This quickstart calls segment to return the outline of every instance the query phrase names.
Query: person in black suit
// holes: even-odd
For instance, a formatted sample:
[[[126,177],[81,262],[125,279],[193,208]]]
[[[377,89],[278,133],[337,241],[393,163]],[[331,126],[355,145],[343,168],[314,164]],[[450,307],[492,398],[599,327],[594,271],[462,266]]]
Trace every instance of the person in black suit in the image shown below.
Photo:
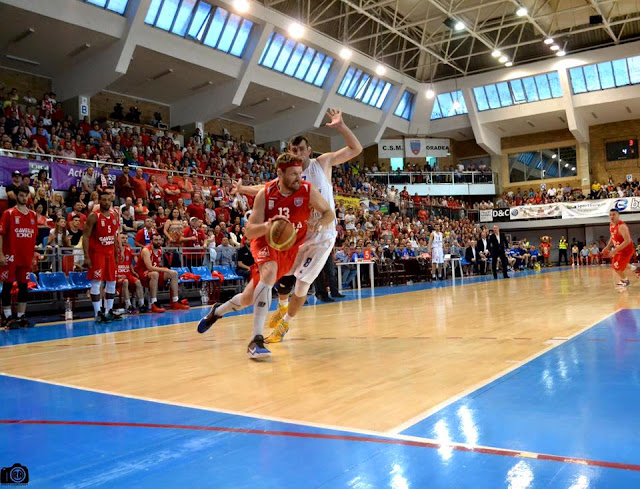
[[[465,253],[465,260],[469,263],[472,268],[474,276],[478,274],[478,266],[480,258],[477,252],[477,243],[475,240],[471,240],[470,245],[466,248]]]
[[[489,238],[489,248],[492,258],[492,272],[495,279],[497,279],[497,264],[499,258],[502,263],[503,274],[504,278],[508,278],[508,264],[505,251],[507,244],[506,235],[500,231],[498,225],[493,225],[493,233]]]
[[[489,241],[487,236],[487,232],[484,228],[481,233],[481,237],[478,241],[476,247],[476,252],[478,256],[478,264],[479,272],[484,276],[487,272],[487,267],[488,259],[490,255],[489,245]]]

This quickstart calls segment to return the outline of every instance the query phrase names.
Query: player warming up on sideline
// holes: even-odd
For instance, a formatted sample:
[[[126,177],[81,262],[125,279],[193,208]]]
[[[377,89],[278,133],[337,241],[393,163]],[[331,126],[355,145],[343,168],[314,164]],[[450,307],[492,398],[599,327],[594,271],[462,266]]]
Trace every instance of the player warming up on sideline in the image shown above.
[[[15,192],[17,203],[15,207],[5,210],[0,221],[0,280],[2,284],[2,302],[4,317],[4,326],[9,329],[17,329],[21,327],[30,327],[31,325],[25,315],[28,296],[28,278],[31,271],[36,242],[37,230],[37,216],[33,210],[28,209],[26,205],[30,195],[29,187],[20,184]],[[13,316],[11,305],[11,291],[15,280],[18,284],[18,294],[17,313]]]
[[[626,269],[634,255],[635,251],[628,227],[620,218],[619,212],[615,209],[611,209],[609,213],[610,215],[610,230],[611,236],[607,246],[602,250],[605,257],[611,248],[611,265],[613,269],[621,279],[615,286],[624,287],[628,287],[630,282],[627,276]]]
[[[331,256],[337,234],[335,222],[317,231],[309,229],[305,243],[300,247],[292,273],[282,277],[277,286],[279,297],[278,308],[269,321],[269,326],[273,331],[265,341],[269,343],[281,342],[289,329],[291,320],[295,317],[306,301],[308,290],[323,270],[329,270],[332,276],[334,265]],[[342,164],[361,154],[362,147],[357,138],[344,122],[341,111],[331,108],[326,114],[330,119],[326,126],[337,130],[345,139],[347,146],[335,152],[325,153],[315,158],[311,158],[312,150],[305,136],[297,136],[289,142],[288,151],[302,159],[302,179],[312,184],[329,203],[331,210],[335,212],[332,179],[332,167]],[[242,186],[241,179],[236,186],[239,193],[255,196],[263,186]],[[324,301],[332,301],[324,290],[316,291],[316,295],[324,296]],[[289,305],[289,295],[293,290],[294,292]],[[337,297],[345,297],[338,293]]]
[[[157,304],[157,293],[159,285],[165,284],[168,280],[170,282],[171,304],[170,308],[174,310],[184,310],[191,309],[184,299],[184,301],[179,301],[178,280],[178,273],[174,270],[162,266],[162,260],[163,254],[162,249],[163,237],[155,233],[152,237],[152,243],[144,247],[141,251],[135,267],[143,286],[149,289],[150,294],[151,312],[156,313],[164,313],[166,310]]]
[[[270,356],[271,352],[265,347],[263,333],[271,299],[271,289],[278,280],[290,271],[295,261],[300,247],[306,239],[308,221],[311,214],[311,206],[320,216],[308,224],[317,231],[322,226],[331,225],[335,218],[335,213],[317,189],[301,179],[302,171],[302,159],[289,153],[283,153],[276,162],[278,179],[270,182],[257,194],[245,233],[246,237],[251,240],[251,251],[256,263],[252,268],[252,278],[244,291],[223,304],[215,304],[207,315],[198,323],[198,333],[204,333],[223,315],[232,311],[237,311],[253,303],[253,337],[248,346],[247,353],[249,358],[257,359]],[[296,230],[296,238],[293,246],[285,251],[279,251],[269,246],[266,237],[270,232],[273,222],[281,219],[291,222]]]
[[[103,191],[99,193],[99,208],[97,212],[91,212],[84,227],[83,236],[84,263],[88,270],[88,278],[91,282],[90,294],[97,323],[103,323],[123,319],[120,315],[113,313],[113,306],[116,289],[116,240],[119,229],[119,218],[117,212],[112,207],[112,198],[109,192]],[[102,282],[105,282],[105,310],[102,312],[101,291]]]

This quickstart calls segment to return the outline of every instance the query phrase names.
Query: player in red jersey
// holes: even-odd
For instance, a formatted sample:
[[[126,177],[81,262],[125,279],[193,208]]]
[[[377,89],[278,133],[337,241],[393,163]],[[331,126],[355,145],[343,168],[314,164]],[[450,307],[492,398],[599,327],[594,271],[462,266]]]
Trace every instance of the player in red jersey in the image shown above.
[[[25,315],[28,296],[28,277],[32,267],[38,229],[36,213],[26,207],[30,194],[29,188],[21,184],[15,191],[17,202],[16,206],[5,210],[0,221],[0,280],[2,284],[2,301],[5,323],[5,327],[12,329],[31,326]],[[11,300],[11,291],[15,280],[18,284],[18,302],[16,315],[12,315]]]
[[[112,200],[110,193],[102,190],[99,195],[99,211],[90,213],[83,231],[83,245],[85,265],[88,269],[88,278],[91,282],[90,293],[95,315],[96,322],[108,322],[123,318],[113,312],[113,306],[116,289],[116,240],[119,230],[119,218],[117,212],[111,208]],[[102,304],[100,298],[102,281],[105,283],[105,308],[104,313],[101,309]]]
[[[162,236],[155,234],[152,238],[152,244],[142,248],[140,255],[135,267],[143,286],[150,289],[151,312],[156,313],[164,313],[165,309],[157,305],[157,294],[158,286],[170,281],[170,289],[172,302],[170,307],[174,310],[186,310],[190,308],[186,301],[180,301],[178,294],[178,275],[176,271],[162,266],[162,246],[163,240]]]
[[[299,247],[306,240],[307,226],[312,207],[321,217],[314,223],[315,227],[330,225],[335,218],[335,213],[327,202],[313,186],[301,180],[302,168],[302,161],[300,157],[284,152],[276,162],[278,179],[270,182],[257,194],[245,233],[246,237],[251,240],[251,251],[256,263],[252,268],[252,279],[241,294],[238,294],[224,304],[215,304],[210,311],[198,324],[198,332],[203,333],[208,330],[215,321],[227,313],[239,310],[253,303],[253,338],[249,343],[247,351],[249,358],[261,358],[270,356],[270,352],[264,345],[263,331],[271,300],[271,291],[276,281],[288,273],[294,264]],[[297,236],[293,247],[285,251],[278,251],[269,246],[265,237],[270,231],[273,222],[280,219],[287,220],[295,226]]]
[[[627,276],[626,268],[634,255],[635,251],[628,227],[620,218],[619,212],[615,209],[611,209],[609,213],[610,215],[610,229],[611,237],[607,245],[602,252],[605,257],[611,248],[611,266],[621,279],[615,286],[628,287],[630,282]]]
[[[144,312],[144,291],[136,270],[133,268],[135,253],[128,243],[128,236],[123,233],[119,235],[119,242],[117,268],[116,278],[117,280],[117,288],[120,288],[122,296],[125,302],[125,307],[128,314],[136,314],[140,311]],[[135,300],[132,305],[130,294],[132,288],[135,292],[139,309],[135,308]]]

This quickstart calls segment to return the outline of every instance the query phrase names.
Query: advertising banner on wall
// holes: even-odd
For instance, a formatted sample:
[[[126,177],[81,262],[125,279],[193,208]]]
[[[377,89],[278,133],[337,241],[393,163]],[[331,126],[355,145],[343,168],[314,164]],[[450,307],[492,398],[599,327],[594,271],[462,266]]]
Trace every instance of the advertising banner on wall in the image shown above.
[[[484,210],[480,210],[479,216],[480,218],[480,222],[492,222],[493,220],[493,216],[492,211],[491,209],[488,209]]]
[[[512,220],[539,219],[542,218],[552,218],[561,217],[562,211],[560,206],[561,204],[556,203],[554,204],[547,204],[512,207],[510,216]]]
[[[404,144],[405,148],[405,156],[413,158],[440,157],[446,157],[450,152],[450,139],[416,138],[405,138]]]
[[[606,216],[616,200],[627,200],[625,199],[605,199],[603,200],[587,200],[579,202],[570,202],[562,203],[562,219],[575,218],[588,218]]]
[[[378,145],[378,158],[405,158],[405,141],[402,139],[381,139]]]

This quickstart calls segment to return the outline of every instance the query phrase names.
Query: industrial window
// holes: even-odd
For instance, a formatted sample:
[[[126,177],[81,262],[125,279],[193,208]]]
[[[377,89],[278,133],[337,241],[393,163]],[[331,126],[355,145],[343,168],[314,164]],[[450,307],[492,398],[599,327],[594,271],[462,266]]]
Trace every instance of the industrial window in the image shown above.
[[[190,38],[210,47],[241,58],[253,26],[253,22],[219,7],[215,7],[201,0],[152,0],[145,19],[146,23],[180,36]],[[112,4],[115,0],[110,0]]]
[[[405,91],[399,102],[394,114],[395,115],[402,118],[407,120],[411,120],[413,115],[414,108],[415,102],[415,95],[409,91]]]
[[[385,101],[392,86],[390,83],[376,77],[374,77],[354,67],[349,67],[337,91],[338,94],[361,102],[376,108],[381,109]]]
[[[562,90],[560,84],[559,77],[557,72],[542,74],[473,88],[476,105],[479,111],[489,110],[543,100],[562,97]]]
[[[573,68],[569,70],[570,77],[573,93],[577,94],[615,88],[640,83],[640,56],[633,57]]]
[[[120,14],[124,14],[129,0],[84,0],[85,2]]]
[[[436,97],[430,119],[435,120],[469,113],[468,112],[462,93],[459,89],[458,91],[440,94]]]

